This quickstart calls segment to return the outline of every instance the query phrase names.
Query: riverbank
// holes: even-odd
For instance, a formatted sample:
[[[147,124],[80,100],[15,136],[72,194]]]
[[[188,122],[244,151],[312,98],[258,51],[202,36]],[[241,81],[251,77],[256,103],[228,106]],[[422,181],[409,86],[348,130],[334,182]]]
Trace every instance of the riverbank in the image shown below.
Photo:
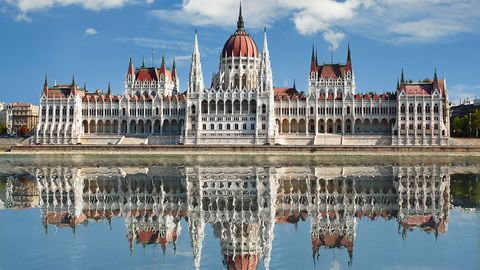
[[[414,155],[437,156],[480,156],[480,146],[476,145],[463,146],[459,145],[451,146],[276,146],[265,145],[259,146],[230,146],[208,145],[171,145],[165,146],[159,145],[155,146],[149,145],[12,145],[7,154],[62,154],[66,155],[75,154],[124,155],[243,155],[247,156],[266,155],[338,155],[343,156],[370,155],[381,156],[402,155],[407,156]]]

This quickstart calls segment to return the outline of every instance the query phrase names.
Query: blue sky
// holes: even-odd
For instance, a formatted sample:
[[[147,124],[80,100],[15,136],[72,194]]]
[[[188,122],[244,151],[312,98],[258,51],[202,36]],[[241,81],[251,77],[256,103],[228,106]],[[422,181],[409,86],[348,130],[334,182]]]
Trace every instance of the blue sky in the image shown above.
[[[25,101],[37,103],[46,73],[50,83],[70,83],[73,72],[79,85],[85,82],[90,90],[106,89],[109,81],[115,93],[122,94],[124,76],[127,70],[128,58],[133,55],[135,65],[140,65],[144,53],[147,65],[151,65],[152,49],[156,51],[154,63],[158,64],[163,50],[169,64],[176,55],[182,90],[185,90],[193,39],[194,29],[198,29],[204,76],[207,86],[218,67],[219,55],[224,43],[235,28],[239,0],[192,0],[188,1],[138,0],[0,0],[0,46],[2,53],[0,59],[0,101]],[[480,0],[449,1],[445,0],[348,0],[344,1],[322,0],[243,0],[245,27],[256,41],[258,48],[262,49],[262,28],[267,27],[275,87],[291,86],[294,79],[299,90],[306,89],[312,43],[317,47],[319,62],[330,62],[330,48],[335,47],[334,62],[345,62],[347,42],[350,44],[358,92],[376,92],[393,91],[402,66],[408,79],[419,80],[432,75],[435,66],[441,78],[446,75],[450,98],[453,102],[466,97],[480,97],[479,55],[480,33],[477,26],[480,22]]]

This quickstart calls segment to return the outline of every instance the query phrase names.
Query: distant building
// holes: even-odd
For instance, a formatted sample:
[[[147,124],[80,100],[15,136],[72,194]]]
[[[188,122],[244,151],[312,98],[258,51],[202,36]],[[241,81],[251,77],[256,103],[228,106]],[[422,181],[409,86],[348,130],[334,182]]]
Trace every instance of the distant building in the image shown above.
[[[39,111],[39,107],[29,103],[20,102],[16,102],[11,104],[12,110],[12,132],[16,133],[24,126],[31,130],[35,128],[38,123]]]
[[[468,100],[466,100],[458,105],[452,105],[450,108],[451,112],[450,114],[452,119],[457,116],[460,117],[475,112],[476,109],[480,109],[480,99],[476,99],[472,101]]]
[[[7,128],[7,132],[8,134],[12,133],[12,128],[13,124],[12,119],[12,104],[6,103],[0,103],[0,124],[2,124],[6,126]]]

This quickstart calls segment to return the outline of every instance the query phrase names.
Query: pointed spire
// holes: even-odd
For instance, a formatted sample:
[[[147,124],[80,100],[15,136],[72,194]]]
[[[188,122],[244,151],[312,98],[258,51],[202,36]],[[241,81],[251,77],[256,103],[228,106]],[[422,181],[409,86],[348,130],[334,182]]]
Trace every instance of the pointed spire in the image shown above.
[[[346,67],[347,71],[350,71],[351,73],[352,69],[351,56],[350,47],[348,43],[347,59]]]
[[[43,89],[43,93],[47,96],[48,96],[48,88],[49,90],[48,83],[48,79],[46,74],[45,77]]]
[[[75,80],[75,76],[73,73],[72,80],[72,86],[75,86],[76,84]]]
[[[310,73],[316,72],[317,68],[315,52],[315,48],[313,43],[312,48],[311,65],[310,69]]]
[[[142,55],[142,68],[146,67],[145,66],[145,57],[143,53]]]
[[[198,41],[197,33],[197,29],[195,29],[194,44],[194,48],[193,53],[198,55],[199,54]]]
[[[294,78],[293,85],[293,89],[296,90],[296,82]]]
[[[438,80],[436,68],[434,70],[434,76],[433,80],[436,81]]]
[[[84,82],[84,86],[83,89],[86,90],[86,82]]]
[[[176,71],[176,65],[175,56],[173,57],[172,70],[172,74],[171,72],[173,80],[175,81],[177,76]]]
[[[165,66],[165,54],[163,50],[162,52],[162,59],[161,66]]]
[[[405,83],[404,72],[403,68],[402,67],[401,74],[400,83],[403,84]]]
[[[237,30],[243,30],[244,28],[244,23],[242,13],[242,8],[241,3],[240,1],[239,14],[237,22]]]
[[[267,31],[265,26],[264,31],[264,38],[263,51],[266,55],[268,58],[269,54],[268,46],[267,35]]]
[[[127,78],[129,74],[132,78],[133,81],[134,72],[134,68],[133,64],[132,57],[131,55],[129,58],[129,64],[127,74]]]
[[[316,50],[315,57],[315,62],[318,67],[318,50]]]
[[[109,81],[108,86],[108,90],[107,94],[110,95],[111,95],[111,85]]]
[[[398,78],[397,77],[397,82],[396,89],[399,90],[400,88],[400,83]]]

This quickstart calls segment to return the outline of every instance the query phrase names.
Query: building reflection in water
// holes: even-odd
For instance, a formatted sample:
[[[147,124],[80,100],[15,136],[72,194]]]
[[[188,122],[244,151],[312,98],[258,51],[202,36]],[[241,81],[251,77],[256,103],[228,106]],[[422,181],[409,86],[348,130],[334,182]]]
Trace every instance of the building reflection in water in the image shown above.
[[[405,239],[408,231],[417,228],[435,235],[446,232],[450,198],[450,174],[447,166],[430,165],[426,166],[340,167],[265,167],[249,166],[227,167],[152,167],[148,168],[128,167],[117,168],[97,167],[48,167],[31,169],[31,174],[7,181],[6,194],[2,199],[7,207],[14,208],[40,207],[45,233],[51,225],[74,228],[89,221],[110,220],[115,217],[125,218],[126,236],[132,253],[137,245],[160,245],[164,253],[167,248],[176,249],[176,242],[182,231],[180,219],[186,219],[191,240],[195,268],[200,268],[206,226],[212,226],[214,233],[220,244],[223,262],[227,269],[255,269],[262,259],[266,269],[269,268],[275,225],[293,223],[310,218],[312,223],[310,228],[313,259],[317,261],[322,248],[335,248],[345,250],[349,255],[349,265],[353,259],[357,219],[397,219],[400,233]]]

